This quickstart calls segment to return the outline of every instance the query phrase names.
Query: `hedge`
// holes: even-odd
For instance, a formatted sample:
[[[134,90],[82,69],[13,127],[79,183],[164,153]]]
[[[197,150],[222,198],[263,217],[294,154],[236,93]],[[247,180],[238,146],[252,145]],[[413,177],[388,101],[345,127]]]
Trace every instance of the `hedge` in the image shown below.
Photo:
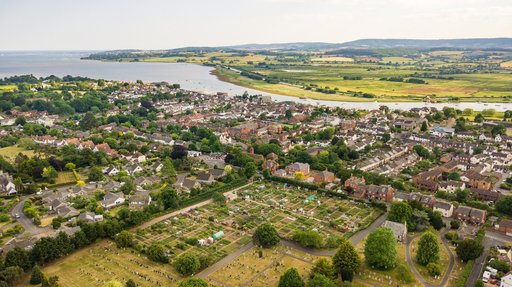
[[[457,281],[455,285],[455,287],[464,287],[466,284],[468,279],[472,272],[475,262],[474,260],[469,260],[471,261],[468,261],[462,272]]]

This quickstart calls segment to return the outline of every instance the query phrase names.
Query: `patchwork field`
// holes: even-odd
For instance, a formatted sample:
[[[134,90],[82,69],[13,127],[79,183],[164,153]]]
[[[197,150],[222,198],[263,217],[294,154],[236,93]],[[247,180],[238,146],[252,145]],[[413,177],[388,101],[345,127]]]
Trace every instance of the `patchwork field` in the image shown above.
[[[282,237],[290,239],[296,230],[304,229],[315,230],[322,234],[326,242],[335,242],[338,237],[348,237],[358,230],[365,228],[375,220],[381,213],[358,202],[337,199],[313,194],[297,188],[286,188],[279,184],[268,183],[253,185],[238,193],[238,198],[230,202],[226,205],[210,204],[190,212],[156,224],[148,228],[136,231],[136,240],[140,246],[138,248],[143,249],[155,241],[163,244],[173,259],[185,253],[190,253],[208,257],[212,262],[216,262],[230,253],[239,249],[251,241],[252,231],[260,224],[264,222],[271,222],[276,228]],[[223,232],[221,238],[213,240],[216,232]],[[199,244],[187,244],[193,240]]]

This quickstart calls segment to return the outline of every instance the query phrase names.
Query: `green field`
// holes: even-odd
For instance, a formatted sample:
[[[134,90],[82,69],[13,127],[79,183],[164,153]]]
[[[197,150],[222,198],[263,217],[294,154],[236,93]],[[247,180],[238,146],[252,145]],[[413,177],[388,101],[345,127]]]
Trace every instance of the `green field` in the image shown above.
[[[0,85],[0,93],[5,92],[7,92],[12,91],[17,88],[15,85]]]
[[[0,155],[9,160],[14,160],[16,156],[20,153],[21,153],[30,157],[32,157],[34,155],[34,151],[31,150],[27,150],[18,146],[10,146],[8,147],[0,148]]]
[[[392,102],[415,101],[450,102],[454,101],[469,102],[512,102],[512,73],[509,53],[502,55],[502,60],[486,56],[471,58],[480,54],[476,51],[442,51],[421,52],[416,51],[407,53],[398,51],[384,55],[377,55],[370,57],[335,55],[307,52],[296,52],[292,54],[283,51],[270,54],[223,52],[199,53],[180,53],[170,56],[137,58],[137,61],[154,62],[186,62],[190,63],[216,65],[215,75],[221,80],[245,87],[276,94],[322,100],[351,101],[369,101]],[[247,77],[225,67],[257,74],[271,81],[266,81]],[[335,91],[335,93],[325,93],[315,89],[324,89]],[[409,82],[411,78],[415,80],[423,80],[425,83]],[[134,59],[120,59],[128,62]],[[395,81],[398,76],[403,81]]]

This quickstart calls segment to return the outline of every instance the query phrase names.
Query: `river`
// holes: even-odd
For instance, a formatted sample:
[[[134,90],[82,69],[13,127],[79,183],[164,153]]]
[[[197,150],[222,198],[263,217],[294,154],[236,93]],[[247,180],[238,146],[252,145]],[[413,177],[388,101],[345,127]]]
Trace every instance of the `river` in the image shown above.
[[[274,101],[292,101],[316,105],[335,106],[369,110],[378,108],[382,105],[395,109],[408,110],[412,108],[429,106],[439,108],[446,106],[454,107],[458,109],[470,108],[475,110],[492,109],[499,111],[512,110],[512,103],[453,103],[431,104],[419,102],[348,102],[313,100],[279,95],[258,91],[218,80],[211,72],[214,68],[195,64],[181,63],[155,63],[133,62],[107,62],[84,60],[79,58],[89,55],[91,51],[50,51],[30,52],[20,51],[18,52],[0,52],[0,78],[16,75],[29,74],[39,77],[54,75],[61,77],[67,75],[88,77],[98,79],[129,81],[139,80],[153,82],[163,81],[180,84],[182,88],[207,93],[226,92],[232,95],[241,94],[247,91],[251,94],[261,94],[270,96]]]

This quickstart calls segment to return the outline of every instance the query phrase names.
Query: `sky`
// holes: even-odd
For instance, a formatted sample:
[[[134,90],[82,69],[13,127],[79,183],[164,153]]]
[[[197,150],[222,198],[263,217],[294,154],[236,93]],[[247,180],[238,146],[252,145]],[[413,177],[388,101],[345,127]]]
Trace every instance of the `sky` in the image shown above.
[[[0,0],[0,50],[101,50],[124,49],[165,49],[192,46],[218,46],[253,43],[314,42],[338,43],[365,38],[401,38],[430,39],[496,37],[512,37],[512,0],[249,0],[48,0]]]

